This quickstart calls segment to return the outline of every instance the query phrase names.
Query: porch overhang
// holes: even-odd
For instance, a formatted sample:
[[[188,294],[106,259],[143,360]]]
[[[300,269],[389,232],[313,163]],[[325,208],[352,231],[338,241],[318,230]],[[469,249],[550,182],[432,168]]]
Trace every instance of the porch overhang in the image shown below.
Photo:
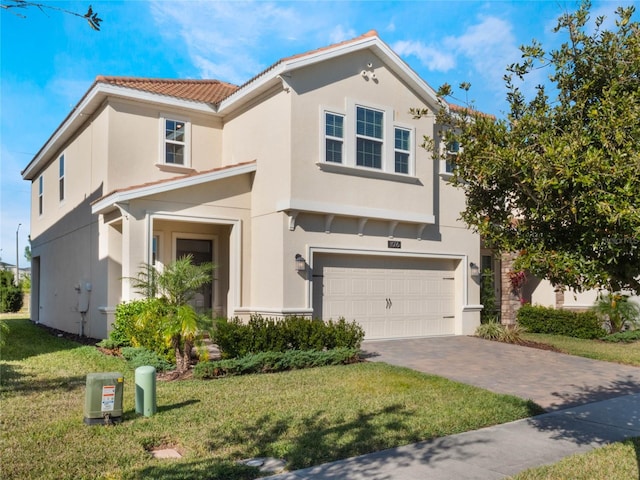
[[[159,181],[129,187],[113,191],[97,200],[92,205],[92,214],[105,214],[111,212],[120,205],[125,204],[132,200],[139,199],[151,195],[165,193],[181,189],[217,181],[228,178],[252,173],[257,170],[257,161],[252,161],[191,174]]]

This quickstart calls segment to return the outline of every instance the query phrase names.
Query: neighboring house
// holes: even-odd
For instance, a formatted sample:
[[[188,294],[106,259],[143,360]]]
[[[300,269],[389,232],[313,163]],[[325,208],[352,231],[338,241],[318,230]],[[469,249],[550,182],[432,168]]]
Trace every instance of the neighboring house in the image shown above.
[[[240,87],[214,80],[165,80],[100,76],[23,171],[23,178],[32,182],[32,320],[61,329],[97,337],[107,336],[118,303],[138,297],[128,281],[145,262],[161,266],[191,252],[198,261],[213,261],[217,266],[211,287],[200,294],[198,307],[228,317],[303,315],[316,318],[356,320],[363,325],[368,339],[471,334],[479,323],[479,277],[470,273],[480,261],[480,238],[457,219],[464,206],[464,193],[449,184],[446,162],[437,162],[420,145],[424,137],[434,137],[434,114],[415,119],[408,111],[413,107],[435,112],[439,108],[435,92],[372,31],[355,39],[280,60]]]

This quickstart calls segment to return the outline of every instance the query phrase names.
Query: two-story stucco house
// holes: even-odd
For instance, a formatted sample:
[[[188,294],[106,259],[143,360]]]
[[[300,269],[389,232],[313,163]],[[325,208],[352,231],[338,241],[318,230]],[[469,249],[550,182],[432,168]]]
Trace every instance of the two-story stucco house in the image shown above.
[[[165,80],[100,76],[23,171],[23,178],[32,182],[32,320],[57,328],[94,337],[106,337],[118,303],[137,297],[128,280],[145,262],[161,266],[191,252],[197,261],[212,261],[217,265],[212,284],[199,298],[199,307],[227,317],[303,315],[326,319],[344,317],[362,324],[369,339],[472,333],[479,322],[479,284],[470,270],[480,262],[480,239],[457,219],[464,206],[464,193],[447,183],[447,165],[435,161],[421,145],[424,136],[434,137],[434,115],[412,118],[410,107],[439,109],[434,90],[405,63],[373,31],[352,40],[282,59],[240,87],[214,80]]]

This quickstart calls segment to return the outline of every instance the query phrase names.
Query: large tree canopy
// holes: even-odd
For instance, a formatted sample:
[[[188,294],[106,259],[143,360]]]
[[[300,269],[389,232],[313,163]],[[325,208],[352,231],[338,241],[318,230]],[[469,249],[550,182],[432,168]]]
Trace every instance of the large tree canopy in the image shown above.
[[[604,30],[602,16],[589,25],[589,2],[584,2],[576,13],[561,16],[555,31],[566,34],[568,40],[555,50],[545,51],[537,41],[521,48],[523,61],[507,68],[505,80],[510,111],[504,120],[481,114],[470,105],[462,108],[442,108],[437,119],[443,129],[442,143],[458,142],[462,147],[458,153],[452,181],[465,191],[468,201],[462,219],[481,234],[489,245],[500,251],[518,253],[515,268],[526,269],[538,276],[578,291],[596,287],[616,291],[627,288],[639,293],[640,249],[640,35],[638,22],[632,21],[633,7],[617,9],[615,30]],[[538,85],[533,99],[527,100],[517,84],[528,82],[533,69],[549,68],[549,87]],[[452,88],[444,84],[439,93],[443,98],[452,94]],[[434,155],[441,158],[443,149],[434,145]],[[460,86],[467,91],[469,84]]]

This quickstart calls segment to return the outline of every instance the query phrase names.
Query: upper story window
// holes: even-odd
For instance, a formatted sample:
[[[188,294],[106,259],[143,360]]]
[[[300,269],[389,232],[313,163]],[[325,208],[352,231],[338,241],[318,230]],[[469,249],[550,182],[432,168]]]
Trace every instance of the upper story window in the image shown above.
[[[382,168],[382,159],[384,116],[384,112],[357,106],[356,135],[356,165],[361,166],[380,169]]]
[[[40,175],[38,181],[38,201],[39,215],[43,215],[43,177],[44,176]]]
[[[395,172],[407,174],[409,173],[409,164],[411,152],[410,149],[410,143],[411,133],[408,129],[402,128],[395,128]]]
[[[414,157],[415,152],[413,127],[399,124],[394,121],[394,111],[391,107],[364,105],[348,99],[346,113],[328,109],[322,111],[324,128],[323,137],[324,142],[322,163],[327,165],[340,164],[344,167],[359,168],[369,171],[371,175],[401,174],[407,176],[415,175]]]
[[[460,145],[458,141],[453,141],[448,143],[446,147],[447,149],[445,157],[444,166],[444,173],[452,174],[454,172],[456,164],[456,158],[460,150]]]
[[[189,168],[191,166],[190,153],[190,123],[188,119],[176,117],[169,115],[164,115],[160,117],[161,123],[161,164],[166,166],[185,167]]]
[[[328,162],[339,163],[343,163],[344,130],[344,116],[334,113],[326,112],[325,117],[325,160]]]
[[[61,155],[59,159],[59,201],[63,201],[65,197],[65,156]]]
[[[165,122],[165,163],[184,165],[185,163],[185,150],[186,144],[185,129],[186,123],[179,121],[166,119]]]

